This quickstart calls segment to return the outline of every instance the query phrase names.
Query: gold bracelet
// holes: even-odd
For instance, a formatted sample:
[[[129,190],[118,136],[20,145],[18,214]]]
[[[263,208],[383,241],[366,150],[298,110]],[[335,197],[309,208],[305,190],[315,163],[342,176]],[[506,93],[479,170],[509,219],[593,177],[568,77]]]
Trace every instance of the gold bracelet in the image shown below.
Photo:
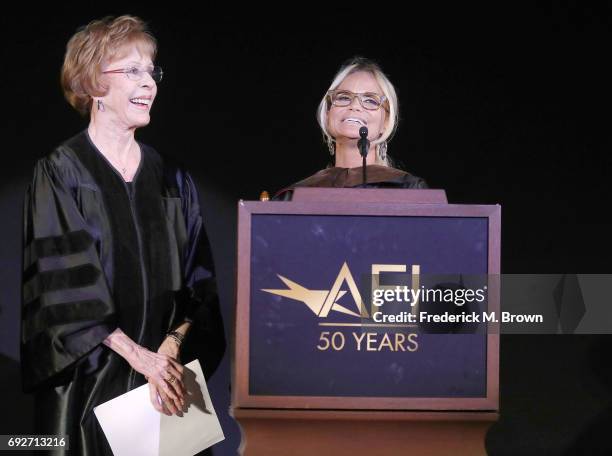
[[[184,340],[185,336],[179,332],[177,331],[171,331],[166,334],[168,336],[174,336],[180,340],[181,342]]]
[[[182,343],[184,341],[173,333],[169,333],[165,336],[168,337],[175,341],[179,347]]]

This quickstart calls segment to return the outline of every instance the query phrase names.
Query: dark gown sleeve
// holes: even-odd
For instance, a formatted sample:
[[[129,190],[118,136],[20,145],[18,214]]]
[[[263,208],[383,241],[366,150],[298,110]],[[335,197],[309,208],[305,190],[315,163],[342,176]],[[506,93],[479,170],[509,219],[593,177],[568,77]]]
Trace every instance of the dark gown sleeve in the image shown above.
[[[271,199],[273,201],[292,201],[293,193],[294,192],[293,188],[286,188],[277,192]]]
[[[93,239],[60,170],[49,157],[37,162],[32,183],[27,189],[24,203],[21,344],[22,385],[25,392],[31,392],[44,385],[64,383],[62,379],[67,375],[69,380],[71,367],[82,360],[114,330],[115,313],[110,291],[103,272]]]
[[[418,189],[429,189],[429,186],[425,180],[425,179],[412,175],[407,175],[407,179],[406,177],[403,188]]]
[[[182,203],[183,214],[186,222],[187,240],[184,255],[184,286],[180,294],[184,302],[184,320],[193,322],[191,328],[182,346],[182,360],[186,363],[197,357],[201,362],[205,376],[209,378],[219,365],[223,356],[226,345],[225,335],[220,308],[211,249],[203,224],[197,189],[192,177],[187,173],[180,173],[178,180]]]

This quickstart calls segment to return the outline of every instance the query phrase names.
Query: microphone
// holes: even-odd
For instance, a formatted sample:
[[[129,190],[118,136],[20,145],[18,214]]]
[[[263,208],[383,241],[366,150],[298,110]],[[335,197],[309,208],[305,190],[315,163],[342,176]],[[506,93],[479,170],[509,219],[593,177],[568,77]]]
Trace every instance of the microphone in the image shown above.
[[[365,158],[368,155],[370,143],[368,139],[367,140],[368,134],[368,128],[364,126],[359,129],[360,140],[359,138],[358,145],[359,151],[361,156]]]
[[[360,154],[362,157],[362,187],[365,188],[367,183],[366,160],[367,155],[369,150],[370,143],[367,138],[368,134],[368,128],[364,126],[359,129],[360,140],[359,138],[358,142],[358,146]]]

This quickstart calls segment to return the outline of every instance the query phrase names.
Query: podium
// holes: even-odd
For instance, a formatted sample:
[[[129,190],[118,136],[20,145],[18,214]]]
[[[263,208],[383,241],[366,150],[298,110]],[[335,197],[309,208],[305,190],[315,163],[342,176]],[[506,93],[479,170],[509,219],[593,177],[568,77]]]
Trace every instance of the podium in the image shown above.
[[[499,325],[494,316],[499,315],[500,229],[501,208],[497,205],[448,205],[443,190],[361,189],[297,188],[292,202],[239,202],[236,319],[234,340],[231,413],[242,428],[241,455],[446,455],[485,455],[484,439],[487,429],[499,416]]]

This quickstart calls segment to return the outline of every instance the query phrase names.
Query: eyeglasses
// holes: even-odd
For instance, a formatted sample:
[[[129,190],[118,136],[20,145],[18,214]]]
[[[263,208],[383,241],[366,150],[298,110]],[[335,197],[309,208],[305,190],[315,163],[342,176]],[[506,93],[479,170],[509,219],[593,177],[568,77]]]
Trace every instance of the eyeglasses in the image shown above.
[[[343,107],[351,105],[355,97],[357,97],[361,106],[365,109],[374,111],[383,106],[385,110],[389,110],[384,102],[388,99],[383,95],[379,95],[375,93],[356,93],[346,90],[330,90],[327,95],[334,106]]]
[[[148,73],[155,82],[158,83],[162,81],[163,75],[163,69],[159,66],[151,67],[147,69],[142,69],[138,67],[134,66],[125,68],[112,70],[103,71],[104,74],[111,73],[111,74],[124,73],[130,80],[137,81],[141,80],[144,74]]]

